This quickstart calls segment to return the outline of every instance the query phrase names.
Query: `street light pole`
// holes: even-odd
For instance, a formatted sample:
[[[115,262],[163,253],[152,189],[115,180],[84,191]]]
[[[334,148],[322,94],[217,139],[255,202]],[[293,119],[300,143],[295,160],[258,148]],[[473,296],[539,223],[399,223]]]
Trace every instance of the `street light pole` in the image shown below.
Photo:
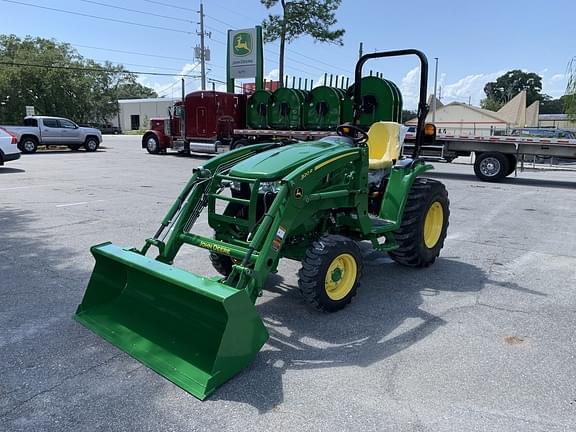
[[[438,57],[435,57],[435,70],[434,91],[434,95],[432,103],[432,123],[435,124],[436,120],[436,116],[437,102],[436,104],[437,98],[437,88],[438,68]]]

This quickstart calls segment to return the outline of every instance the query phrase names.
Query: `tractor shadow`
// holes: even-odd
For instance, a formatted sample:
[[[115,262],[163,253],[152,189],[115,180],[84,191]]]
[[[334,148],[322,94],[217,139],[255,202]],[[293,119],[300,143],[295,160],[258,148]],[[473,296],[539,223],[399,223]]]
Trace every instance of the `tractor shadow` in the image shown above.
[[[281,294],[259,304],[257,308],[270,334],[270,339],[249,368],[218,390],[212,398],[247,403],[264,413],[277,408],[283,401],[283,377],[285,373],[291,371],[353,366],[365,368],[390,357],[425,339],[446,323],[442,318],[426,311],[421,308],[427,297],[437,296],[444,292],[473,294],[480,291],[487,283],[499,285],[509,289],[525,291],[522,287],[512,283],[502,283],[490,280],[482,269],[454,258],[440,258],[433,266],[426,269],[405,268],[392,262],[386,255],[372,251],[365,256],[364,274],[358,294],[346,308],[336,313],[329,314],[317,312],[308,306],[301,297],[296,287],[284,285],[282,277],[275,275],[269,277],[266,291]]]

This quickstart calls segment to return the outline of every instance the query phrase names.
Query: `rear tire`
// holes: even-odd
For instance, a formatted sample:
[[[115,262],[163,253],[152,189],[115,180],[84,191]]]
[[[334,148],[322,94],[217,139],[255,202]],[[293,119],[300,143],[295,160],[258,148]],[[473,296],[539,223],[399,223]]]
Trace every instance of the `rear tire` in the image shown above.
[[[360,249],[356,243],[347,237],[336,235],[324,235],[309,247],[303,260],[299,275],[298,285],[301,293],[305,300],[316,309],[325,312],[334,312],[343,308],[351,302],[352,297],[356,295],[362,272],[362,262]]]
[[[230,147],[230,150],[235,150],[249,145],[249,143],[247,139],[240,139],[233,142]]]
[[[488,182],[497,182],[503,179],[508,174],[509,166],[508,158],[503,154],[498,152],[486,152],[484,153],[477,154],[476,160],[474,166],[474,170],[476,175],[480,180]]]
[[[508,171],[506,175],[506,176],[510,176],[511,175],[515,172],[517,165],[517,159],[515,155],[511,154],[506,154],[506,158],[508,159],[508,165],[509,163]]]
[[[424,178],[417,178],[410,191],[402,219],[401,226],[394,234],[397,243],[399,247],[388,254],[396,262],[405,266],[414,267],[426,267],[432,264],[439,255],[445,241],[449,220],[449,203],[448,194],[445,187],[442,183],[435,180]]]
[[[84,145],[86,152],[95,152],[97,151],[99,146],[99,140],[93,137],[88,137],[85,142]]]
[[[36,152],[38,148],[38,141],[33,138],[27,137],[22,139],[22,140],[18,146],[22,153],[27,154],[31,154]]]

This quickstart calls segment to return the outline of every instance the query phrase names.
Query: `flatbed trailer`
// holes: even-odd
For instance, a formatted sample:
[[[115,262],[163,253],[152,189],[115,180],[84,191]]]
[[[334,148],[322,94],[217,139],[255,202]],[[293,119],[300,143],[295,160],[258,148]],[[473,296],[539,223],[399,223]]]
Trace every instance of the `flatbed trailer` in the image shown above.
[[[433,144],[424,145],[422,153],[423,157],[434,159],[441,159],[450,162],[457,157],[475,155],[474,166],[474,172],[480,180],[496,182],[516,172],[519,162],[522,169],[527,156],[546,158],[555,157],[565,159],[576,159],[576,139],[541,138],[506,136],[481,136],[438,134]],[[404,152],[410,155],[415,141],[415,134],[410,133],[405,137]]]
[[[303,141],[312,140],[316,140],[336,133],[334,131],[326,130],[319,131],[303,130],[284,130],[262,129],[234,129],[233,134],[234,138],[231,144],[231,149],[239,148],[246,145],[275,140],[291,139]]]

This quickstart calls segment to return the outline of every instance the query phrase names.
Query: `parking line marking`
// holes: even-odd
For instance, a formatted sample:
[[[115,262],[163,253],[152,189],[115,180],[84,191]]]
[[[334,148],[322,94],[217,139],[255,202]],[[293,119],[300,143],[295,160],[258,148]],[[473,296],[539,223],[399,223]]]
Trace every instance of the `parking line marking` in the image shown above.
[[[77,203],[64,204],[56,205],[56,207],[66,207],[82,205],[88,204],[88,202],[79,202]]]
[[[103,202],[107,200],[93,200],[95,201],[85,202],[81,202],[65,204],[56,205],[57,208],[74,206],[83,205],[93,203]]]

